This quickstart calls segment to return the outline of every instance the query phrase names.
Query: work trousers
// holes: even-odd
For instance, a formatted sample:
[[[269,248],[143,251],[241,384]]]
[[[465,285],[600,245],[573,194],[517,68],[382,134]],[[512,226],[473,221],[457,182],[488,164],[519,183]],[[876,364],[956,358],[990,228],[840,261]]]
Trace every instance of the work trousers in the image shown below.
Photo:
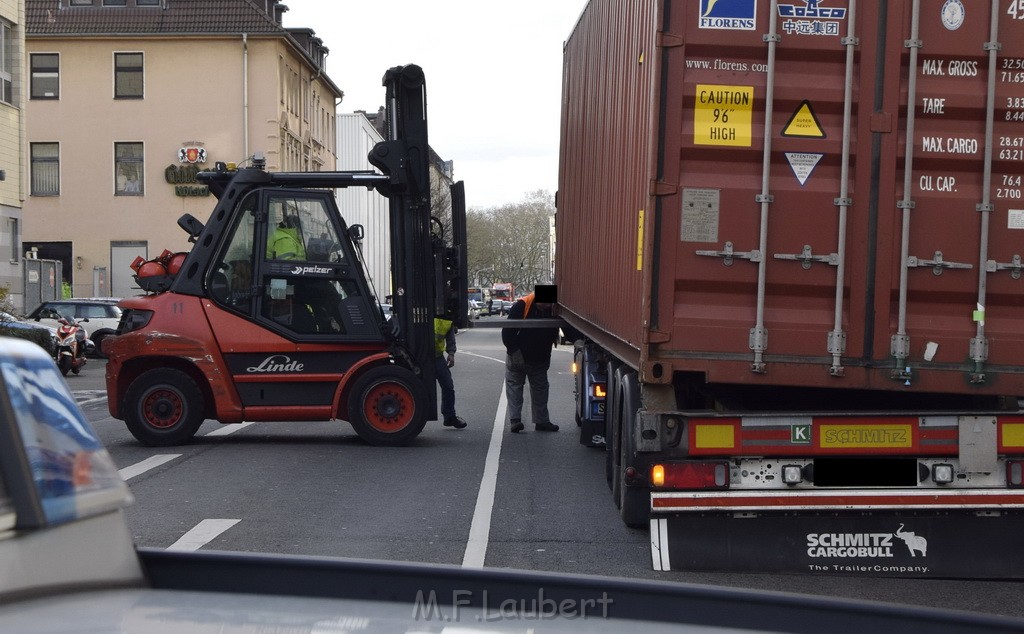
[[[527,363],[520,354],[506,356],[506,371],[505,378],[509,415],[511,419],[521,419],[522,410],[524,399],[524,385],[529,380],[532,417],[534,425],[545,423],[550,423],[549,413],[547,404],[549,392],[548,372],[550,361],[538,363]]]
[[[435,374],[436,380],[441,389],[441,412],[444,420],[454,419],[456,415],[454,383],[451,371],[444,356],[435,357]]]

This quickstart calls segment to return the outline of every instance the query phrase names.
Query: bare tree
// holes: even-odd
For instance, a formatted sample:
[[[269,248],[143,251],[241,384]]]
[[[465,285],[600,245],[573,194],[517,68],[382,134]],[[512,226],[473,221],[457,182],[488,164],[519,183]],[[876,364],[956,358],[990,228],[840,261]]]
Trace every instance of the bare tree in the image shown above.
[[[508,282],[514,284],[516,288],[524,291],[532,289],[537,283],[549,281],[550,245],[550,219],[554,213],[554,197],[547,191],[539,190],[529,193],[521,202],[485,209],[473,209],[468,214],[467,223],[470,281],[478,273],[482,284],[489,286],[496,282]]]

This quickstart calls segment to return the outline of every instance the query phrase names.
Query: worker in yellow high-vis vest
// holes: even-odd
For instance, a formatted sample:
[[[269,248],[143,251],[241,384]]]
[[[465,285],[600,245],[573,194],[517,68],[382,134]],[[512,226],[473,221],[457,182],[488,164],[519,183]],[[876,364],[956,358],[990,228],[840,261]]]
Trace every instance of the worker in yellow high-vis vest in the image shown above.
[[[435,374],[436,380],[441,389],[441,410],[444,426],[462,430],[468,424],[456,414],[454,384],[451,369],[455,365],[456,342],[456,329],[452,321],[437,316],[434,320],[435,348]]]

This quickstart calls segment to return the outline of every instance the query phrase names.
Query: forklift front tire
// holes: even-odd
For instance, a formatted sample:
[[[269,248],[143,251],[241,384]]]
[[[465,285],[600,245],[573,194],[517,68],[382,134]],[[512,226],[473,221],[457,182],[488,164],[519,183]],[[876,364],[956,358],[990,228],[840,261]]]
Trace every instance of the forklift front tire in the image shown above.
[[[126,393],[124,407],[126,425],[134,437],[146,446],[168,446],[186,443],[194,436],[204,420],[204,408],[203,395],[192,379],[185,373],[175,369],[161,368],[145,372],[132,382]]]
[[[409,444],[424,428],[426,421],[424,407],[426,399],[420,380],[409,370],[399,366],[380,366],[369,370],[357,379],[350,393],[348,420],[358,435],[367,443],[380,446],[399,446]]]

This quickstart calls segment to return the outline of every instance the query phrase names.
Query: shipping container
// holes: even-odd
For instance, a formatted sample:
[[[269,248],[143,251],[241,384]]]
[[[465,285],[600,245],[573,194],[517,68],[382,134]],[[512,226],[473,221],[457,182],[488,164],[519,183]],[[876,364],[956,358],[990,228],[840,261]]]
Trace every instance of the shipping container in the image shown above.
[[[768,508],[868,509],[876,502],[896,513],[927,497],[926,510],[1021,508],[1020,494],[980,503],[981,495],[1019,486],[1024,431],[1017,398],[1024,393],[1024,196],[1024,4],[1017,2],[910,1],[590,0],[565,44],[555,267],[561,316],[580,333],[578,394],[608,393],[602,406],[577,407],[582,441],[609,448],[608,477],[626,523],[641,524],[651,512],[764,511]],[[900,500],[850,502],[847,496],[870,487],[889,489]],[[744,488],[772,492],[761,500],[728,500]],[[951,465],[952,483],[934,479],[935,464]],[[669,493],[700,488],[714,501]],[[938,490],[959,492],[955,500],[934,494]]]

